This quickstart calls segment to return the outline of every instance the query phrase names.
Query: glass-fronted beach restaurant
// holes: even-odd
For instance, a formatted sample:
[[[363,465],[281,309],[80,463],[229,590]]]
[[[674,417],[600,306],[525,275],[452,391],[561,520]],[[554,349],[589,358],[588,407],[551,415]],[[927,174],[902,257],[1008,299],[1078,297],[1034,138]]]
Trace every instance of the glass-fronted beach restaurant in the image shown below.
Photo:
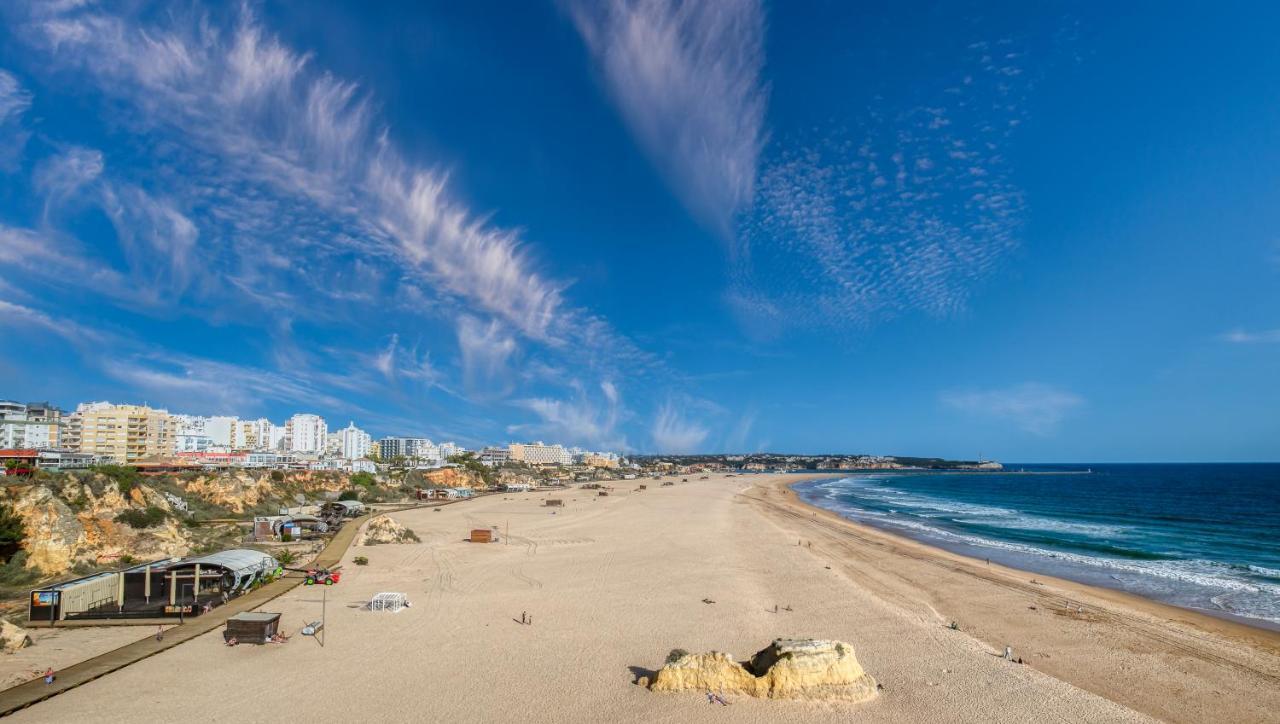
[[[283,572],[275,557],[257,550],[235,549],[203,556],[155,561],[115,571],[102,572],[30,591],[29,620],[33,622],[117,618],[154,618],[198,615],[252,589],[256,584],[274,579]]]

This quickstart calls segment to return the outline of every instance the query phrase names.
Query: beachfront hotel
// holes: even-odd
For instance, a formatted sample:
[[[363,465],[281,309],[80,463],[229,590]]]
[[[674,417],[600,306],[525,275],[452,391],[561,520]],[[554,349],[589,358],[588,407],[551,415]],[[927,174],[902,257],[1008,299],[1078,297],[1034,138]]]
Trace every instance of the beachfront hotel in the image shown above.
[[[535,465],[568,465],[573,463],[573,455],[560,444],[547,445],[540,441],[533,443],[513,443],[509,446],[510,460]]]

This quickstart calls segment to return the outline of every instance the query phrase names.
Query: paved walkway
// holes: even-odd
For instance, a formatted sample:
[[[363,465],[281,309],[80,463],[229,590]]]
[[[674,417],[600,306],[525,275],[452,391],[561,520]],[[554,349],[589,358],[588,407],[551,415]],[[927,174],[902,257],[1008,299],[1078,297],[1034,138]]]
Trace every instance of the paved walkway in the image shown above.
[[[304,574],[293,573],[284,577],[166,631],[162,640],[158,641],[151,636],[76,664],[56,672],[55,682],[49,686],[40,678],[0,692],[0,718],[166,650],[223,626],[228,618],[238,613],[255,609],[282,595],[303,582]],[[388,510],[355,518],[341,528],[317,556],[312,565],[319,567],[331,567],[337,565],[363,524],[373,517],[396,511]]]

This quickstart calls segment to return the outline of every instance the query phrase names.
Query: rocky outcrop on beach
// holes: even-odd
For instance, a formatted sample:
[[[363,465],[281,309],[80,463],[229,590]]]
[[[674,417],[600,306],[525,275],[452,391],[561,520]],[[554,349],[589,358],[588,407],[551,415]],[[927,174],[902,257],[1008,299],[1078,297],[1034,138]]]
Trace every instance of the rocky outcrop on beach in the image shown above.
[[[397,544],[419,542],[419,537],[411,530],[406,528],[397,521],[387,516],[382,516],[371,520],[360,534],[357,545]]]
[[[31,638],[26,630],[6,620],[0,620],[0,648],[4,653],[11,654],[32,644]]]
[[[728,654],[714,651],[700,654],[674,650],[657,674],[651,689],[658,692],[707,691],[728,694],[741,694],[760,698],[859,701],[870,699],[876,695],[876,681],[863,670],[849,644],[838,641],[806,639],[778,639],[757,654],[745,665],[736,661]]]

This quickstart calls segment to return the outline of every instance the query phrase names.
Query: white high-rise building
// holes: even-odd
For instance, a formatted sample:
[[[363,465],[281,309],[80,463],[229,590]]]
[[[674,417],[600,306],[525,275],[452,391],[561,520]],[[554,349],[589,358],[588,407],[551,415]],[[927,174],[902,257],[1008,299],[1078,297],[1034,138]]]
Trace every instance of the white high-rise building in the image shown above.
[[[323,418],[313,414],[300,413],[292,416],[286,423],[284,436],[288,450],[293,452],[310,453],[323,452],[328,433],[327,424]]]
[[[284,448],[287,434],[287,426],[278,426],[273,424],[269,424],[267,449],[277,451]]]
[[[339,431],[341,442],[341,454],[344,459],[353,460],[364,458],[372,448],[372,440],[370,435],[355,426],[354,422],[350,422],[348,427]]]
[[[237,425],[237,433],[234,448],[244,450],[265,450],[273,448],[272,439],[272,432],[275,427],[267,418],[260,418],[256,420],[242,420]],[[278,444],[279,437],[275,440]]]
[[[238,418],[229,416],[203,416],[179,414],[171,416],[177,423],[177,430],[176,435],[191,438],[208,438],[209,445],[228,449],[235,449],[241,447],[239,440],[241,431]]]
[[[439,452],[442,462],[446,462],[452,457],[466,452],[464,448],[452,442],[444,442],[439,445]]]

